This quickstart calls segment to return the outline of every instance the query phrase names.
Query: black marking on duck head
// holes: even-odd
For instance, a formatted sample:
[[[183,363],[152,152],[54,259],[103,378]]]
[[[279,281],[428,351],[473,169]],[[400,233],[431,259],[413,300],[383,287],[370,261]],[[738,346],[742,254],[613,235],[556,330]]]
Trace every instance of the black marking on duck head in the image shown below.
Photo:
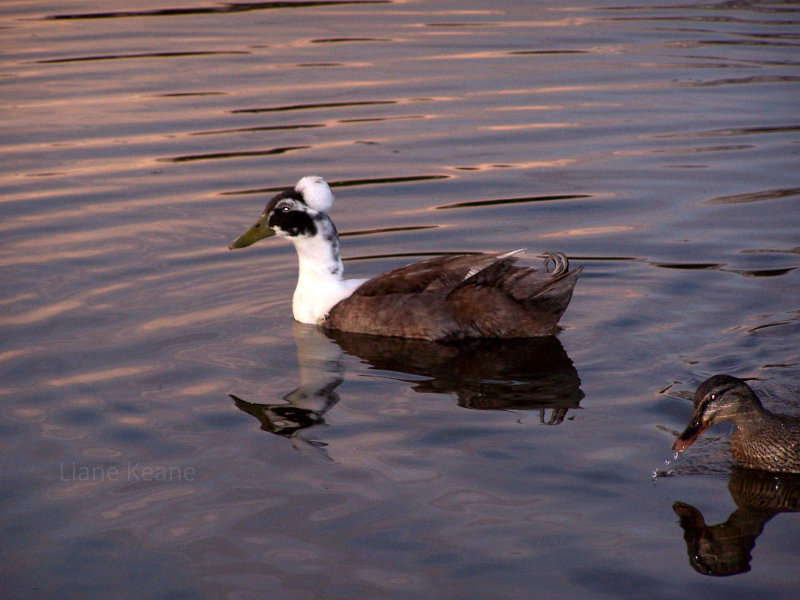
[[[720,420],[724,420],[747,411],[754,407],[760,407],[760,403],[756,395],[744,381],[728,375],[715,375],[704,381],[698,388],[693,399],[694,415],[699,418],[712,424]]]
[[[285,199],[289,199],[305,205],[305,201],[301,193],[293,189],[287,189],[272,197],[267,203],[265,208],[262,214],[268,214],[274,209],[279,202]]]
[[[283,202],[290,202],[294,206],[308,208],[301,193],[293,189],[289,189],[279,193],[270,199],[258,220],[245,232],[237,238],[229,245],[229,249],[234,249],[247,247],[259,240],[273,236],[277,233],[270,220],[275,207]]]
[[[269,222],[269,226],[289,237],[302,237],[300,236],[312,237],[317,234],[317,228],[312,217],[305,212],[294,210],[289,210],[285,211],[277,210],[270,215]]]
[[[317,224],[320,220],[321,213],[317,213],[309,209],[298,192],[291,190],[282,193],[272,199],[265,210],[269,210],[268,225],[288,237],[312,237],[317,235],[318,229]]]
[[[291,437],[299,431],[325,422],[320,413],[311,410],[300,408],[287,404],[263,404],[251,403],[231,394],[230,396],[239,409],[257,418],[261,423],[261,429],[282,436]]]

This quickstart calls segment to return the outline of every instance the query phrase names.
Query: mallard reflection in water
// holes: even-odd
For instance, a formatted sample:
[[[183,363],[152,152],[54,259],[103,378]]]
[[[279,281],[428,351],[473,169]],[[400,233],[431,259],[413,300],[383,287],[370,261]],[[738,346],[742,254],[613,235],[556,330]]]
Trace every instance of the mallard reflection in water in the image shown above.
[[[691,566],[701,574],[713,576],[725,576],[738,574],[750,570],[751,554],[757,538],[762,532],[767,522],[780,512],[794,512],[800,510],[800,475],[789,473],[772,473],[764,471],[736,468],[733,472],[728,484],[728,489],[737,507],[725,522],[715,525],[706,524],[702,513],[691,505],[681,502],[674,502],[673,509],[680,520]]]

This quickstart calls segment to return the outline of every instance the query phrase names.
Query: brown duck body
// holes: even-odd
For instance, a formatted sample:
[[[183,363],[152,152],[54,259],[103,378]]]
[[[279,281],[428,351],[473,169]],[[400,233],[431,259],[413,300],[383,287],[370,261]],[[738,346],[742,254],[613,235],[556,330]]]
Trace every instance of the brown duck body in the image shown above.
[[[759,469],[800,473],[800,418],[772,413],[762,407],[762,411],[733,420],[737,427],[730,439],[731,456],[742,466]]]
[[[542,270],[516,265],[516,258],[510,255],[486,254],[436,257],[394,269],[365,282],[350,295],[333,306],[322,324],[326,329],[377,335],[436,340],[451,340],[476,337],[515,338],[548,335],[557,331],[558,322],[568,305],[582,267],[570,271],[565,257],[555,254],[549,255],[555,265],[552,271]]]
[[[706,428],[722,420],[732,421],[737,427],[730,440],[731,454],[735,461],[745,467],[771,471],[800,473],[800,417],[775,414],[764,408],[756,395],[742,380],[726,375],[715,375],[701,384],[695,393],[692,414],[688,425],[672,445],[673,452],[681,452],[694,442]]]

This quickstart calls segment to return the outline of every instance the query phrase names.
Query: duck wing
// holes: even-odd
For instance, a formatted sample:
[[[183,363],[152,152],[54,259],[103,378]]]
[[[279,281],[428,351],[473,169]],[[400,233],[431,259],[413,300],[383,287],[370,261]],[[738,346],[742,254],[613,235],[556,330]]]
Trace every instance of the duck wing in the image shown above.
[[[413,263],[390,270],[367,281],[357,288],[352,295],[365,296],[384,296],[394,294],[447,293],[460,283],[500,260],[509,260],[512,255],[522,251],[518,250],[512,253],[503,253],[464,255],[465,254],[439,256]]]
[[[444,298],[459,284],[500,260],[510,260],[512,253],[502,254],[488,254],[439,256],[396,268],[366,281],[349,296],[332,307],[323,324],[325,329],[377,335],[434,340],[463,336],[457,334],[460,326],[452,313],[452,307]]]

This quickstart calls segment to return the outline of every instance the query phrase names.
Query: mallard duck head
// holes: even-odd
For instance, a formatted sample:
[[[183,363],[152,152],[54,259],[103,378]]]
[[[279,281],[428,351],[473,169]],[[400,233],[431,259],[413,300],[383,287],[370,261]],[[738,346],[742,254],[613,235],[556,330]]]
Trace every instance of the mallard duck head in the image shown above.
[[[728,375],[715,375],[704,381],[696,390],[693,401],[693,409],[689,423],[672,445],[672,450],[679,453],[687,448],[710,426],[722,420],[734,420],[739,416],[755,408],[760,408],[760,402],[752,390],[741,380]]]

